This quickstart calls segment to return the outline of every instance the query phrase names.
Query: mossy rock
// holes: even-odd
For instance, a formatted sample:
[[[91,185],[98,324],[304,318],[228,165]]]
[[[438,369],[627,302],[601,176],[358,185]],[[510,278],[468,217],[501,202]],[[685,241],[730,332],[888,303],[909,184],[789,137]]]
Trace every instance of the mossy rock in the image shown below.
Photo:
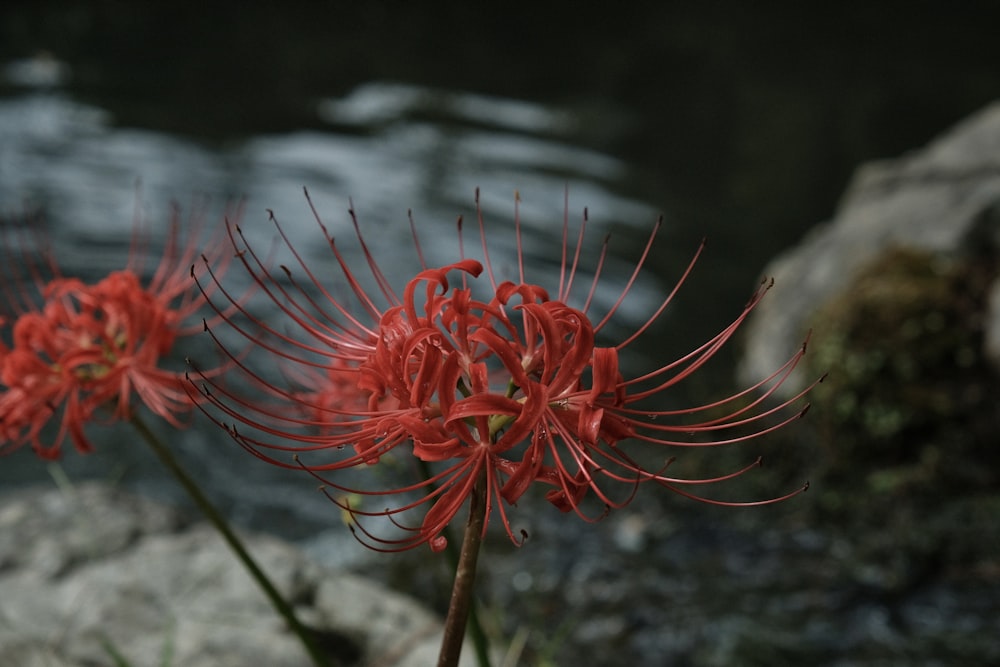
[[[996,492],[1000,478],[1000,381],[982,358],[984,298],[996,272],[992,261],[973,257],[945,258],[914,249],[896,248],[860,273],[845,295],[822,308],[813,319],[814,336],[807,362],[812,371],[828,370],[829,378],[812,393],[813,411],[809,417],[820,431],[821,449],[815,503],[821,517],[854,532],[866,545],[861,551],[911,550],[929,559],[976,559],[976,555],[947,553],[948,522],[936,518],[952,514],[949,507],[975,497]]]

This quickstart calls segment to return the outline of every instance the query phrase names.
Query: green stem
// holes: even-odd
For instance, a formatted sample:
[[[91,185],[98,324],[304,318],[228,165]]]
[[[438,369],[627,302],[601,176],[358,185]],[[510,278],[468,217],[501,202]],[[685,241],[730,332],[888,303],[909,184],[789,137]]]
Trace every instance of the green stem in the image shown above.
[[[274,608],[298,637],[316,667],[328,667],[331,663],[319,648],[313,638],[309,629],[299,621],[290,605],[256,562],[230,527],[227,521],[204,494],[195,482],[182,467],[170,449],[146,424],[138,415],[133,414],[130,421],[143,438],[150,446],[161,462],[174,476],[205,516],[219,532],[268,598]]]
[[[467,622],[473,603],[473,598],[477,561],[481,545],[487,505],[487,493],[486,474],[484,468],[474,485],[470,500],[470,513],[466,527],[454,581],[451,599],[445,623],[443,639],[437,667],[458,667]]]

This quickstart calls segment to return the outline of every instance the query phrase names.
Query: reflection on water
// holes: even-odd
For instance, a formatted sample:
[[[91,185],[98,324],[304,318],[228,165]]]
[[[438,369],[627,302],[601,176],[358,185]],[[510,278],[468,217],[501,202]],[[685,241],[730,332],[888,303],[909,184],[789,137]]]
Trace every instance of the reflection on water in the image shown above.
[[[563,214],[564,191],[569,188],[574,219],[589,206],[596,238],[603,236],[602,219],[651,227],[657,213],[652,207],[615,195],[615,185],[628,174],[619,160],[560,141],[557,129],[573,121],[567,112],[548,112],[541,106],[393,86],[370,86],[340,100],[328,100],[320,106],[338,131],[313,131],[253,137],[218,150],[156,132],[114,127],[108,113],[53,92],[0,100],[0,198],[8,208],[24,200],[40,205],[60,238],[115,236],[130,227],[138,182],[143,202],[154,211],[194,193],[220,200],[247,196],[251,220],[267,208],[283,215],[283,223],[296,235],[313,226],[300,192],[308,186],[333,234],[351,229],[346,211],[351,198],[364,224],[398,235],[400,247],[407,234],[406,211],[412,209],[427,237],[452,236],[456,214],[471,215],[473,192],[482,187],[483,210],[498,224],[511,221],[514,190],[520,190],[526,232],[549,240],[557,238]],[[481,107],[491,109],[475,126],[464,122]],[[439,118],[430,120],[425,112],[432,107]]]
[[[443,117],[451,120],[452,124],[463,122],[473,125],[490,125],[507,130],[549,136],[569,135],[578,123],[573,114],[565,110],[550,109],[539,103],[469,93],[430,89],[409,84],[378,82],[370,82],[360,85],[344,98],[322,100],[317,108],[318,117],[331,124],[368,128],[383,124],[393,124],[410,117],[423,116]]]

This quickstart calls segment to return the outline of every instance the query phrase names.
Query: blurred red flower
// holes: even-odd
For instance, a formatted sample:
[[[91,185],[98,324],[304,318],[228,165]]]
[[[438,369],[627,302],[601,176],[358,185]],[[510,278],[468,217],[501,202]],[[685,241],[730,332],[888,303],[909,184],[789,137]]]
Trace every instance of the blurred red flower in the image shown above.
[[[639,485],[650,482],[707,502],[736,505],[693,495],[686,487],[731,479],[759,463],[714,479],[681,479],[666,474],[671,458],[654,469],[647,468],[626,451],[624,440],[663,446],[712,446],[744,441],[771,431],[803,415],[798,398],[773,404],[768,399],[793,370],[806,349],[804,344],[781,369],[755,386],[711,404],[672,410],[658,409],[656,399],[702,367],[732,335],[768,289],[762,284],[733,322],[691,353],[635,377],[623,377],[618,357],[658,319],[692,269],[700,248],[676,285],[635,331],[616,343],[598,343],[630,293],[654,244],[658,222],[619,296],[599,318],[591,314],[607,251],[606,239],[581,306],[569,305],[579,275],[586,214],[574,244],[564,215],[559,279],[554,293],[527,280],[519,214],[515,209],[517,280],[500,282],[493,269],[477,192],[477,213],[482,262],[467,257],[460,241],[458,261],[436,268],[428,267],[413,233],[422,268],[397,296],[367,246],[351,210],[356,235],[383,307],[365,288],[312,208],[352,296],[338,296],[307,267],[272,214],[272,219],[298,266],[273,273],[233,225],[230,236],[240,261],[285,319],[279,326],[272,316],[256,315],[242,308],[243,318],[224,315],[228,302],[213,306],[226,321],[269,356],[276,355],[295,388],[288,389],[233,357],[263,393],[256,399],[232,392],[200,372],[199,392],[223,414],[213,418],[250,452],[274,465],[306,469],[322,481],[329,497],[351,518],[351,528],[363,543],[378,550],[404,550],[427,542],[435,550],[445,547],[443,533],[482,477],[488,486],[487,519],[495,513],[512,541],[524,540],[512,527],[507,512],[535,482],[550,486],[546,498],[560,509],[593,521],[630,501]],[[415,482],[399,484],[380,472],[380,461],[390,453],[417,463]],[[359,488],[330,473],[367,466],[372,485]],[[394,525],[387,535],[365,526],[362,518],[384,516]],[[202,286],[206,292],[222,287],[215,282]],[[307,275],[307,283],[297,281],[298,270]],[[358,502],[358,497],[374,496],[372,503]],[[417,512],[416,522],[404,517]]]
[[[106,422],[130,418],[137,401],[175,426],[184,426],[179,417],[194,407],[182,373],[162,367],[178,339],[203,331],[202,321],[189,321],[204,304],[189,275],[199,252],[199,233],[191,233],[182,244],[180,213],[174,209],[165,246],[154,273],[146,280],[142,276],[146,239],[137,223],[127,266],[93,283],[62,275],[45,238],[26,226],[4,229],[3,248],[7,263],[24,270],[6,276],[2,284],[9,316],[1,321],[10,344],[0,342],[0,452],[8,452],[28,442],[42,458],[57,459],[67,436],[82,454],[94,449],[84,427],[95,421]],[[228,259],[212,254],[223,267]],[[193,220],[198,232],[203,225],[200,218]]]

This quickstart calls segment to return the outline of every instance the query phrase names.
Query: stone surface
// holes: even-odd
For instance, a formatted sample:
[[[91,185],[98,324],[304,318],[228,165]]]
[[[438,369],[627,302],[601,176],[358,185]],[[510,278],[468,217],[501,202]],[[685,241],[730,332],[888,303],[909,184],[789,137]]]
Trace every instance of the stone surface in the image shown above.
[[[264,665],[271,667],[302,667],[310,664],[297,642],[218,535],[205,524],[187,522],[169,507],[98,484],[84,484],[70,490],[31,488],[3,495],[0,506],[0,665],[23,667],[91,667],[115,664],[115,652],[137,667],[162,664],[201,667]],[[441,630],[441,620],[415,601],[358,576],[322,568],[288,544],[267,536],[247,535],[246,545],[296,608],[302,620],[324,634],[338,665],[363,665],[375,667],[415,667],[435,662]]]
[[[748,324],[742,380],[758,381],[783,363],[812,327],[813,333],[801,380],[829,371],[828,379],[809,394],[812,411],[795,429],[794,448],[784,450],[766,470],[804,470],[812,483],[809,493],[786,504],[798,507],[803,528],[794,538],[807,537],[815,551],[810,563],[786,550],[770,562],[783,570],[770,595],[806,570],[809,574],[787,589],[792,608],[825,589],[828,601],[801,615],[802,624],[783,637],[773,635],[774,621],[759,625],[761,613],[726,641],[744,645],[730,656],[760,655],[757,662],[722,660],[710,664],[763,664],[909,665],[1000,664],[997,517],[1000,513],[1000,452],[995,445],[1000,422],[1000,230],[1000,102],[977,113],[916,153],[859,168],[834,218],[766,268],[777,283]]]
[[[774,288],[753,314],[745,327],[746,347],[740,371],[741,381],[754,382],[777,369],[800,344],[818,307],[842,295],[857,274],[893,247],[907,247],[951,257],[964,253],[991,253],[995,259],[1000,253],[1000,101],[970,117],[922,149],[897,159],[870,163],[858,169],[832,221],[817,228],[798,245],[773,261],[764,272],[775,279]],[[986,352],[994,365],[1000,366],[1000,304],[987,311]],[[783,388],[790,393],[796,386],[789,382]]]

